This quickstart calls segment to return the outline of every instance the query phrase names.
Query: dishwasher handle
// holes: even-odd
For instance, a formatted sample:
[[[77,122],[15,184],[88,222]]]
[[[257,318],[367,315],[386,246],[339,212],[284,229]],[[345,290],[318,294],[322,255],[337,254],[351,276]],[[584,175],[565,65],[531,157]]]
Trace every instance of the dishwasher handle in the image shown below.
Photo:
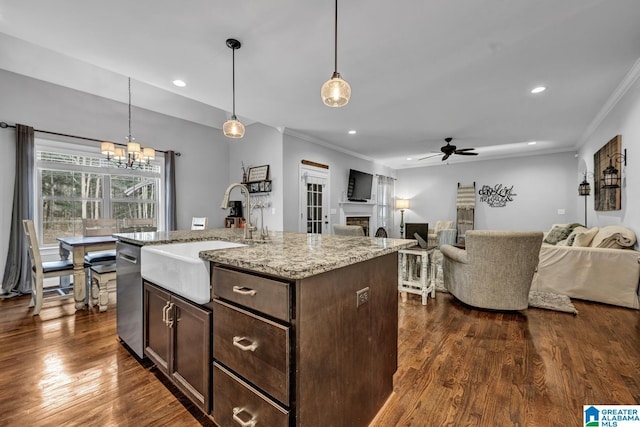
[[[131,263],[133,264],[137,264],[138,260],[138,258],[134,256],[124,253],[119,253],[118,255],[120,259]]]

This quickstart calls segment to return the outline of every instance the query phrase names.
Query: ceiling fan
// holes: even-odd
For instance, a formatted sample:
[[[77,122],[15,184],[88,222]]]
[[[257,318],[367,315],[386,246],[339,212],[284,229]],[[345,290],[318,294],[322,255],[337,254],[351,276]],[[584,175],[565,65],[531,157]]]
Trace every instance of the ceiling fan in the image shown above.
[[[467,155],[479,155],[475,152],[470,152],[476,148],[462,148],[458,149],[455,145],[451,145],[450,143],[453,139],[452,137],[448,137],[444,139],[447,144],[441,147],[441,151],[444,155],[442,161],[447,160],[452,154]],[[419,160],[423,160],[432,157],[437,156],[442,154],[438,153],[431,155],[418,159]]]

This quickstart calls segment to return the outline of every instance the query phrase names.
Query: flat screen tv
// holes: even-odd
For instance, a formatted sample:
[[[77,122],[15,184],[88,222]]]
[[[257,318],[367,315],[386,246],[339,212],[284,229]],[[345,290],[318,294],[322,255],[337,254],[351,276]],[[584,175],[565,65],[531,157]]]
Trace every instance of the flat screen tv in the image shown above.
[[[350,169],[348,185],[347,197],[349,201],[365,202],[371,199],[371,195],[373,176],[372,174]]]

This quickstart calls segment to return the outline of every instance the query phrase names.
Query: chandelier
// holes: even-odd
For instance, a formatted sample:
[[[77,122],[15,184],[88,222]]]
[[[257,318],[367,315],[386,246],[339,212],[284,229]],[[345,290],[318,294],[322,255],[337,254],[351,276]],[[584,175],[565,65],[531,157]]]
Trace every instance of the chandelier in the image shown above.
[[[129,97],[128,110],[128,134],[126,146],[111,142],[101,142],[101,153],[106,156],[108,161],[110,161],[116,166],[120,168],[137,169],[141,168],[155,158],[155,151],[153,148],[143,147],[132,137],[131,126],[131,79],[129,76],[128,81],[128,93]]]

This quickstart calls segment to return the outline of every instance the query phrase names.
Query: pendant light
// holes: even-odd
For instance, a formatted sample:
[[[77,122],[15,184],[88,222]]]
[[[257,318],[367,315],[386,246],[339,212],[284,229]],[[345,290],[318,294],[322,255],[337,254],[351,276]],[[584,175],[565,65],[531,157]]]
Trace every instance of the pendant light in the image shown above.
[[[321,89],[321,97],[325,105],[332,107],[340,107],[346,105],[349,101],[351,94],[351,89],[349,84],[344,80],[341,77],[337,70],[337,30],[338,8],[338,1],[335,0],[334,53],[334,71],[331,78],[326,82],[323,85]]]
[[[243,138],[245,130],[244,126],[237,118],[235,112],[235,51],[241,47],[241,43],[237,40],[232,38],[226,40],[226,44],[232,51],[232,83],[233,103],[233,107],[231,119],[225,122],[223,126],[223,131],[225,136],[231,138]]]

